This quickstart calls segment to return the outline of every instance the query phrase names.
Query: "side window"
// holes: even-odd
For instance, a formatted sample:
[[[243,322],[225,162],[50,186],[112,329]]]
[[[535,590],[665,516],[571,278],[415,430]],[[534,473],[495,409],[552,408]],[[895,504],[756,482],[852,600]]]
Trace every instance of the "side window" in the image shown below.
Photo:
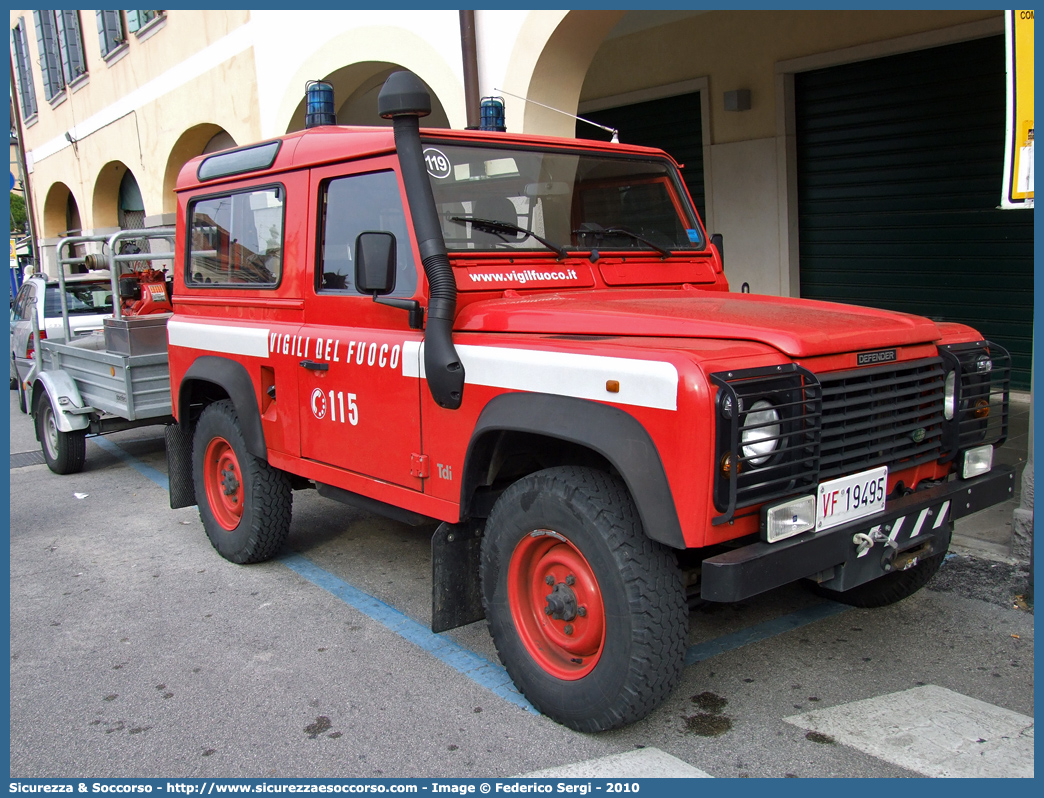
[[[216,285],[231,287],[275,287],[280,281],[283,261],[284,189],[280,186],[267,186],[239,192],[201,198],[191,202],[188,211],[189,249],[187,263],[186,284],[191,286]]]
[[[27,321],[32,319],[31,312],[35,306],[35,291],[33,283],[27,283],[23,288],[23,294],[19,302],[18,312],[21,319]]]
[[[413,258],[409,235],[396,177],[391,170],[350,176],[330,180],[323,184],[320,253],[317,269],[316,289],[321,292],[348,292],[357,296],[354,285],[354,249],[357,236],[365,231],[383,231],[393,233],[396,239],[397,264],[396,283],[392,296],[412,296],[417,286],[417,273]]]
[[[29,283],[24,283],[19,290],[15,298],[13,305],[13,313],[12,318],[16,320],[21,320],[25,318],[24,311],[26,303],[26,299],[29,293]]]

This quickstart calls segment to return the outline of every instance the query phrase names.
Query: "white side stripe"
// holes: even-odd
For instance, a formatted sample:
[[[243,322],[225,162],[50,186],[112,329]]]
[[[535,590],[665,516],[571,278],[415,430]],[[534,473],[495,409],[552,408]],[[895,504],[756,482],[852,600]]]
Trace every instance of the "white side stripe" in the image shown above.
[[[170,346],[177,346],[227,354],[268,358],[269,354],[269,330],[265,329],[198,323],[170,320],[167,325],[168,341]]]
[[[464,365],[466,384],[559,395],[667,410],[677,410],[678,372],[672,364],[657,361],[488,346],[458,345],[456,349]],[[424,378],[423,345],[406,343],[403,348],[403,376]],[[610,379],[619,383],[619,393],[610,393],[605,386]],[[418,346],[417,356],[413,355],[413,346]]]
[[[938,529],[945,521],[950,505],[950,501],[948,500],[943,504],[933,525],[933,529]]]
[[[928,513],[929,508],[924,508],[919,515],[913,530],[909,536],[911,539],[916,537],[920,532]]]

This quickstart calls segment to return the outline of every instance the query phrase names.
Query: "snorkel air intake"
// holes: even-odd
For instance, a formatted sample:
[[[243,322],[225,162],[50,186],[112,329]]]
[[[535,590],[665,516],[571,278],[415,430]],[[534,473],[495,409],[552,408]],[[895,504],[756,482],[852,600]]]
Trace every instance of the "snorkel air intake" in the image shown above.
[[[424,362],[426,377],[432,397],[440,407],[455,410],[461,406],[465,374],[463,366],[452,342],[452,329],[456,308],[456,287],[424,162],[419,130],[419,118],[431,114],[431,101],[427,89],[417,76],[410,72],[400,71],[389,76],[379,94],[378,107],[380,117],[392,120],[395,144],[422,262],[429,286],[429,303],[424,339]]]

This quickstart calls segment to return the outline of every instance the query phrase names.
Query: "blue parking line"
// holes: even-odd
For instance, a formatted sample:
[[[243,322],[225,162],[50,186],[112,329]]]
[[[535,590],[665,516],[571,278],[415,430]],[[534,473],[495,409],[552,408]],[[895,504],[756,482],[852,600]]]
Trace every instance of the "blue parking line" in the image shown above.
[[[299,554],[288,554],[278,558],[280,562],[310,582],[323,589],[456,670],[484,688],[533,714],[539,714],[517,690],[504,668],[491,662],[447,638],[431,632],[428,628],[375,597],[362,591],[316,565]],[[684,665],[688,666],[734,649],[776,636],[848,610],[848,605],[826,601],[740,631],[688,647]],[[89,439],[164,489],[169,490],[168,477],[100,435]]]
[[[491,662],[447,638],[439,636],[399,611],[322,569],[299,554],[290,554],[277,558],[280,562],[303,577],[427,652],[498,696],[534,714],[539,714],[525,698],[518,692],[504,668]],[[101,436],[95,436],[91,441],[130,466],[165,490],[170,490],[167,476],[147,465],[115,444]]]
[[[321,568],[299,554],[290,554],[277,558],[280,562],[310,582],[325,590],[355,609],[386,627],[501,698],[520,707],[533,714],[539,714],[525,698],[518,692],[504,668],[491,662],[447,638],[434,633],[421,624],[380,600],[360,590]]]
[[[99,434],[88,439],[108,453],[123,461],[165,490],[169,490],[169,483],[166,475],[146,464]]]
[[[827,600],[802,609],[781,617],[755,625],[746,629],[689,647],[685,655],[685,665],[689,666],[734,649],[776,636],[848,610],[849,606]]]

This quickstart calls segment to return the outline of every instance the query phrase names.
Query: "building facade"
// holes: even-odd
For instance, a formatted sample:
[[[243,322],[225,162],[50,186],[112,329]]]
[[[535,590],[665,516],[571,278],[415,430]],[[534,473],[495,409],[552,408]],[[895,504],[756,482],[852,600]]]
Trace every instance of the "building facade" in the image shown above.
[[[572,119],[574,113],[619,130],[620,141],[661,146],[685,165],[684,177],[709,232],[724,234],[727,273],[733,289],[871,304],[969,323],[1013,351],[1017,385],[1029,387],[1032,311],[1032,210],[999,211],[1004,125],[1003,11],[475,11],[474,30],[479,96],[503,96],[508,131],[609,138],[603,130]],[[433,111],[427,126],[466,127],[465,55],[458,11],[10,11],[12,68],[45,267],[54,271],[54,247],[62,235],[173,223],[176,204],[172,189],[182,164],[201,153],[253,142],[303,128],[305,82],[323,79],[334,86],[339,124],[383,124],[376,114],[376,96],[387,74],[403,68],[416,72],[432,91]]]

